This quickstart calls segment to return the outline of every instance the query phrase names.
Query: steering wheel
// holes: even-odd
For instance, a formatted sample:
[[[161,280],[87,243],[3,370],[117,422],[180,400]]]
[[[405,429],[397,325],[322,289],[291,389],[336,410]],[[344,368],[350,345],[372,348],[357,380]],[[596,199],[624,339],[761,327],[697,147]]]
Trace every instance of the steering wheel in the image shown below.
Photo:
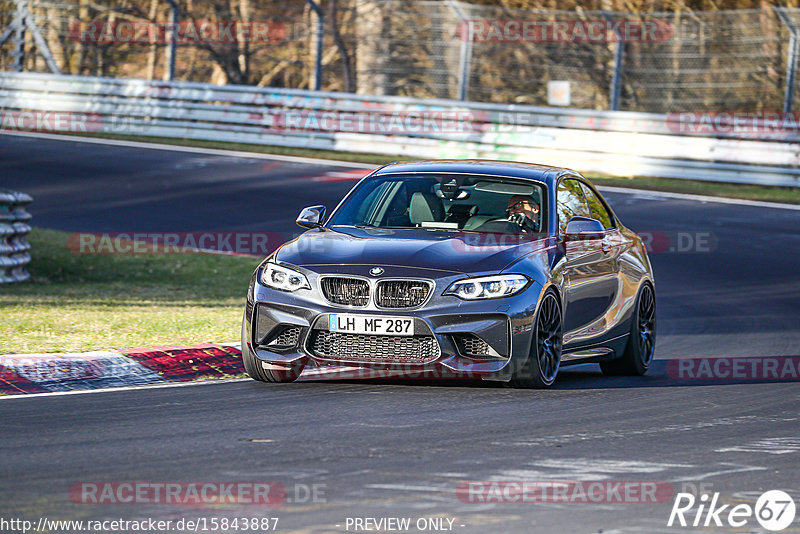
[[[524,231],[526,230],[529,232],[538,232],[539,228],[537,222],[528,218],[522,213],[518,213],[509,215],[506,221],[517,226]]]
[[[512,222],[507,218],[497,218],[486,221],[475,229],[486,232],[507,233],[522,233],[525,227],[516,222]],[[529,231],[535,231],[534,229]]]

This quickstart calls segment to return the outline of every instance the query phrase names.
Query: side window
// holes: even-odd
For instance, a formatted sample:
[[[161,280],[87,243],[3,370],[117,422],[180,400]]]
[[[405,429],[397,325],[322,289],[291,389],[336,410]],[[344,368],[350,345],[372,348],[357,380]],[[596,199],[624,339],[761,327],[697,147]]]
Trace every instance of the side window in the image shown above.
[[[561,234],[565,234],[568,221],[574,216],[591,217],[591,213],[584,197],[582,187],[578,181],[567,179],[560,182],[557,191],[557,207],[559,230]]]
[[[592,214],[592,218],[600,221],[603,225],[605,229],[609,229],[614,228],[613,218],[597,194],[590,188],[582,183],[585,196]]]

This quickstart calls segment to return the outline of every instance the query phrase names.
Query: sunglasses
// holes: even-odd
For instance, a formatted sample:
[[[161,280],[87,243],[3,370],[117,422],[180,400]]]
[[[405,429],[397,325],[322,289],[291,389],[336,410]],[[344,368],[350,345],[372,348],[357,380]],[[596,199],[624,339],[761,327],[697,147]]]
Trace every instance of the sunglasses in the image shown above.
[[[530,205],[528,201],[520,201],[516,203],[511,205],[507,208],[507,211],[513,209],[520,209],[524,207],[522,206],[529,205]]]

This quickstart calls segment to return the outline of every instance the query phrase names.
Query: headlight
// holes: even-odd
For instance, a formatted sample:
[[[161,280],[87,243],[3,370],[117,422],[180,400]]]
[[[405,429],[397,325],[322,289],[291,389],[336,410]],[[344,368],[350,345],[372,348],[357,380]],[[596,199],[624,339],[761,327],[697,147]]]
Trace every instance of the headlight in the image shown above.
[[[487,299],[505,297],[518,293],[528,285],[529,279],[523,275],[515,274],[489,276],[462,280],[455,282],[445,291],[444,295],[453,295],[462,299],[468,300]]]
[[[295,291],[299,289],[310,289],[310,285],[306,277],[298,271],[271,263],[267,263],[261,275],[261,282],[265,285],[272,288],[285,291]]]

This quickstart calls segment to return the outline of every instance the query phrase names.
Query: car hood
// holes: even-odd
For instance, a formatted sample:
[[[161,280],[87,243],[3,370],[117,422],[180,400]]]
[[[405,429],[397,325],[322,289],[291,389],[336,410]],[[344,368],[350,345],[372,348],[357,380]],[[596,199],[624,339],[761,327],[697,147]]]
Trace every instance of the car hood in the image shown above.
[[[447,232],[438,230],[416,229],[340,228],[310,230],[282,246],[276,253],[275,260],[308,268],[315,265],[341,265],[404,266],[464,274],[491,272],[498,272],[531,250],[531,245],[541,240],[534,237],[506,235],[482,234],[471,232]]]

